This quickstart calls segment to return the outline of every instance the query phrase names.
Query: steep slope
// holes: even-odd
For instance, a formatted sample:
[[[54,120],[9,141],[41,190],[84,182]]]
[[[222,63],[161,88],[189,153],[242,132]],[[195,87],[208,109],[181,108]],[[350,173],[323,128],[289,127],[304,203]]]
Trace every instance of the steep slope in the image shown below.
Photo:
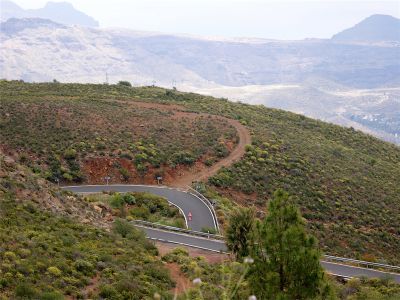
[[[54,171],[73,174],[78,161],[82,171],[87,160],[78,158],[84,157],[89,153],[95,154],[90,159],[94,165],[98,164],[108,170],[115,170],[114,182],[124,182],[117,163],[120,158],[131,165],[133,174],[140,170],[141,175],[154,181],[154,175],[163,170],[168,174],[165,167],[154,165],[142,170],[139,163],[145,152],[147,162],[158,162],[164,152],[173,153],[186,144],[193,152],[202,144],[205,150],[219,145],[218,139],[220,132],[232,128],[209,118],[207,126],[216,126],[216,138],[202,141],[202,123],[194,123],[192,130],[200,130],[195,139],[182,124],[175,128],[176,120],[170,112],[178,107],[183,112],[207,113],[236,120],[249,129],[253,144],[245,147],[245,155],[241,160],[225,168],[209,179],[204,191],[212,199],[216,200],[221,223],[234,202],[243,205],[256,205],[261,215],[272,193],[279,187],[289,191],[307,219],[309,230],[319,238],[324,252],[399,264],[397,251],[400,246],[399,218],[400,208],[400,148],[349,128],[344,128],[275,109],[230,102],[226,100],[154,87],[131,88],[114,85],[90,85],[49,83],[35,84],[2,81],[1,85],[2,95],[0,126],[2,137],[2,146],[30,168],[47,177],[47,166],[55,166]],[[149,143],[137,144],[137,142],[151,136],[153,132],[146,129],[147,123],[140,135],[121,136],[135,119],[144,117],[148,119],[156,118],[167,130],[153,137],[163,151],[153,151]],[[168,177],[170,185],[196,170],[197,164],[185,168],[188,156],[170,156],[177,159],[172,170],[181,175]],[[80,139],[92,130],[98,133],[92,140],[90,135],[84,138],[84,146]],[[129,182],[142,182],[142,177],[133,175]],[[36,118],[23,121],[29,114]],[[35,136],[37,141],[28,138],[28,134]],[[126,150],[133,151],[130,155],[124,155]],[[74,127],[69,125],[68,120],[73,120]],[[62,163],[52,165],[55,159]],[[103,146],[95,151],[98,143]],[[141,127],[133,127],[135,133]],[[130,150],[129,143],[135,145]],[[148,109],[156,107],[156,111]]]
[[[387,41],[393,41],[400,42],[400,19],[393,17],[389,15],[380,15],[376,14],[369,17],[352,27],[336,34],[332,38],[332,40],[337,41],[355,42],[360,41],[368,41],[372,42]]]
[[[53,90],[67,86],[59,84],[45,84],[37,86],[39,94],[31,93],[27,98],[23,93],[14,94],[13,89],[25,89],[25,84],[1,82],[2,94],[0,113],[3,117],[0,122],[2,129],[0,135],[3,146],[11,151],[18,149],[19,155],[23,155],[25,162],[38,172],[42,172],[46,178],[54,182],[67,183],[75,182],[104,183],[105,176],[110,177],[109,182],[138,182],[155,184],[157,177],[162,177],[164,183],[173,183],[178,178],[187,178],[187,173],[199,174],[217,162],[226,159],[238,143],[238,138],[235,126],[241,126],[231,120],[205,114],[191,113],[184,106],[144,103],[140,98],[135,101],[117,101],[105,98],[98,98],[97,90],[91,96],[90,86],[75,85],[79,95],[86,95],[82,98],[70,97],[65,98],[62,94],[54,95]],[[132,89],[122,86],[115,86],[116,95],[129,94]],[[49,93],[43,97],[39,93],[47,89]],[[180,184],[190,184],[191,181],[183,180]],[[104,92],[109,92],[108,87],[104,85]],[[243,145],[239,150],[243,153]]]
[[[26,168],[20,165],[0,151],[0,299],[73,299],[106,298],[113,297],[119,299],[123,296],[132,299],[151,298],[156,291],[166,297],[173,285],[168,272],[157,257],[157,249],[140,233],[125,223],[116,223],[112,231],[101,219],[100,215],[84,200],[59,191],[56,187],[50,185]]]

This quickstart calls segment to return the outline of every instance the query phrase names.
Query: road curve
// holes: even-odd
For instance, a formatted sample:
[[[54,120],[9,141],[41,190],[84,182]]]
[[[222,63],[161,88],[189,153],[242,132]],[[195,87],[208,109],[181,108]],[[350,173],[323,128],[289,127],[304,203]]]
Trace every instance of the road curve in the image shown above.
[[[200,231],[205,227],[217,229],[213,215],[209,207],[199,198],[188,192],[164,186],[134,185],[83,185],[79,186],[66,186],[61,188],[75,193],[82,194],[99,193],[103,191],[111,191],[124,193],[125,192],[147,192],[164,197],[171,203],[179,208],[184,214],[189,229],[196,231]],[[189,217],[189,213],[193,214],[192,215],[191,221]]]
[[[161,229],[148,228],[139,226],[147,235],[151,239],[163,242],[173,243],[206,250],[216,252],[226,252],[227,248],[224,242],[220,240],[209,239],[195,236],[161,230]],[[321,264],[326,271],[331,274],[343,277],[359,277],[363,276],[373,278],[392,278],[395,282],[400,283],[400,274],[384,272],[376,270],[347,265],[324,261],[322,259]]]
[[[96,193],[104,191],[127,192],[149,192],[167,198],[169,202],[179,207],[184,213],[187,219],[190,211],[194,215],[192,221],[188,220],[189,229],[200,231],[204,227],[216,228],[211,211],[207,205],[199,198],[191,194],[181,190],[164,186],[128,185],[85,185],[83,186],[68,186],[62,187],[62,189],[81,194]],[[164,242],[179,244],[201,249],[217,252],[223,252],[227,251],[226,245],[223,241],[174,232],[167,231],[159,229],[138,226],[147,234],[148,238]],[[324,261],[321,261],[322,266],[330,273],[344,277],[356,277],[360,276],[384,278],[392,277],[395,282],[400,283],[400,274],[391,273],[370,269]]]

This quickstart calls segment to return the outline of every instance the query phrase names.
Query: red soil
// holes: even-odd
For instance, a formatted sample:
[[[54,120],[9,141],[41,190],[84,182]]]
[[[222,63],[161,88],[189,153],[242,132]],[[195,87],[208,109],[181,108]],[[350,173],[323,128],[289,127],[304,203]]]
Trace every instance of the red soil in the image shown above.
[[[226,144],[229,150],[231,151],[229,155],[214,164],[210,167],[205,166],[203,162],[206,158],[205,157],[198,161],[191,167],[179,166],[172,168],[164,166],[163,184],[178,187],[185,187],[190,185],[194,181],[204,181],[208,178],[216,174],[221,167],[227,167],[240,159],[245,153],[245,144],[251,144],[251,136],[248,129],[236,120],[230,119],[224,117],[200,113],[194,113],[183,111],[186,108],[175,105],[169,105],[154,103],[123,101],[119,101],[129,105],[133,105],[146,108],[150,108],[170,111],[174,112],[173,119],[204,117],[210,118],[210,121],[215,120],[223,120],[236,129],[239,137],[239,142],[235,146],[232,141]],[[144,176],[138,174],[133,164],[130,160],[121,158],[99,157],[94,157],[85,161],[83,165],[83,170],[87,177],[87,182],[100,184],[104,183],[104,177],[108,175],[112,177],[109,183],[129,183],[152,184],[157,184],[155,177],[157,170],[150,167]],[[128,170],[130,174],[130,178],[124,182],[119,170],[120,167]]]

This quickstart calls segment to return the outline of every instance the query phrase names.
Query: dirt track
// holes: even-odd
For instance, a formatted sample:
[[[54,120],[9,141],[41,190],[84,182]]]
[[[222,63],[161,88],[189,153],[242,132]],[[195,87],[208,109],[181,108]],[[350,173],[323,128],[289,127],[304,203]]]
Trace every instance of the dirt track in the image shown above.
[[[216,116],[212,117],[222,119],[226,121],[235,128],[238,134],[239,138],[239,142],[233,150],[228,156],[217,162],[211,166],[198,171],[190,172],[179,178],[172,184],[177,187],[181,187],[190,186],[193,181],[203,181],[212,176],[216,174],[220,168],[229,166],[240,159],[245,153],[245,147],[247,144],[251,144],[251,136],[249,130],[239,122],[237,120],[229,119],[224,117]]]
[[[124,101],[119,100],[123,103],[151,109],[151,108],[170,111],[175,113],[175,117],[187,117],[192,118],[201,116],[206,117],[210,117],[210,120],[215,119],[223,120],[236,129],[239,138],[239,142],[228,156],[220,160],[211,166],[209,167],[203,167],[199,169],[193,168],[186,170],[183,175],[174,179],[173,182],[167,184],[171,186],[184,188],[191,185],[193,181],[203,181],[216,174],[220,168],[229,166],[240,159],[245,153],[245,147],[247,144],[251,144],[251,136],[249,130],[243,125],[239,121],[220,116],[203,113],[197,113],[187,112],[185,107],[177,105],[169,105],[156,103]]]

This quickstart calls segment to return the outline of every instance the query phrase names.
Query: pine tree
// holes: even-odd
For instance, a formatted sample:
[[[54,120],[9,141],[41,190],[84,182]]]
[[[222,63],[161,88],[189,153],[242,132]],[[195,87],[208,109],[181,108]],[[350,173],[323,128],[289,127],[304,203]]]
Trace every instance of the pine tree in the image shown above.
[[[237,260],[240,260],[245,257],[249,256],[250,245],[251,241],[251,235],[254,229],[254,210],[250,208],[239,208],[234,211],[230,217],[228,227],[226,231],[226,243],[229,250],[235,254]]]
[[[274,197],[269,205],[267,217],[263,221],[256,224],[256,231],[254,235],[254,244],[252,248],[251,254],[254,260],[249,276],[249,280],[252,291],[256,294],[258,299],[313,299],[321,296],[322,293],[327,293],[326,290],[322,291],[324,287],[324,273],[319,261],[320,257],[316,239],[305,232],[305,223],[302,218],[298,209],[290,202],[288,194],[280,190],[274,192]]]

